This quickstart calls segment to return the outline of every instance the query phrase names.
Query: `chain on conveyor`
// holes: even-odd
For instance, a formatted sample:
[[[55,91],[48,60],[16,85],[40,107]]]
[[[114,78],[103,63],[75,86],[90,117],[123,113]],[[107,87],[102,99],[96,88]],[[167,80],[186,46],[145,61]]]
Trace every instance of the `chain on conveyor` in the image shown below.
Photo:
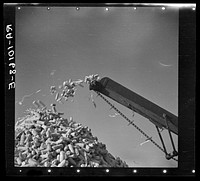
[[[157,147],[163,152],[165,153],[165,150],[161,147],[149,136],[135,124],[119,110],[111,103],[102,95],[97,91],[95,91],[98,95],[99,96],[105,101],[117,112],[126,120],[130,123],[129,124],[133,125],[138,131],[142,134],[149,140]],[[176,158],[172,158],[173,160],[178,161]]]

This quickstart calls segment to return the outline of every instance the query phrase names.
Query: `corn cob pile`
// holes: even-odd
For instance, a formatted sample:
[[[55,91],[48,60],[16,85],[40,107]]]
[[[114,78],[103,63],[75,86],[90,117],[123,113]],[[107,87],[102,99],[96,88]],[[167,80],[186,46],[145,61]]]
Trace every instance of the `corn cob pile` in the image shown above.
[[[15,128],[15,153],[14,162],[16,167],[128,167],[128,165],[118,157],[116,158],[109,153],[106,148],[106,145],[98,141],[98,138],[93,136],[89,128],[81,124],[74,121],[72,117],[68,119],[60,117],[64,113],[58,113],[55,107],[56,105],[52,104],[52,109],[46,109],[46,107],[43,109],[29,109],[28,114],[22,119],[16,123]]]

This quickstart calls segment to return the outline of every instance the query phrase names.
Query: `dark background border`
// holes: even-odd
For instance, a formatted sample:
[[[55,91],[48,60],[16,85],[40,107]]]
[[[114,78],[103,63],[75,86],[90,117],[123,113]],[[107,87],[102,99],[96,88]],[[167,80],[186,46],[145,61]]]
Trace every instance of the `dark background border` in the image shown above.
[[[28,168],[14,167],[14,140],[15,106],[15,89],[8,90],[8,86],[10,79],[8,62],[10,63],[8,59],[9,57],[7,53],[8,43],[6,37],[6,25],[11,23],[15,26],[15,10],[16,6],[12,5],[4,5],[3,13],[4,23],[4,55],[5,95],[5,172],[6,176],[28,176],[33,175],[44,176],[48,175],[57,176],[61,175],[66,176],[78,175],[85,176],[103,176],[107,175],[112,176],[164,176],[192,176],[196,175],[192,171],[195,167],[195,116],[196,110],[195,108],[196,94],[195,90],[196,86],[196,10],[194,11],[190,8],[180,8],[179,11],[179,93],[179,130],[178,143],[179,157],[178,168],[132,168],[109,168],[109,173],[105,172],[106,168],[80,168],[80,173],[76,172],[77,168],[51,168],[51,173],[48,173],[48,168]],[[81,7],[82,6],[108,6],[104,4],[89,4],[78,3],[74,4],[67,4],[67,6]],[[66,4],[59,3],[57,4],[40,4],[36,6],[66,6]],[[109,5],[109,7],[118,6],[133,6],[131,5],[122,5]],[[26,6],[31,4],[25,3],[24,4],[20,4],[20,6]],[[167,169],[167,173],[163,174],[163,169]],[[12,33],[15,38],[15,29]],[[134,173],[133,170],[137,170],[137,173]],[[12,39],[14,47],[15,47],[15,43]],[[139,7],[144,5],[136,5]]]

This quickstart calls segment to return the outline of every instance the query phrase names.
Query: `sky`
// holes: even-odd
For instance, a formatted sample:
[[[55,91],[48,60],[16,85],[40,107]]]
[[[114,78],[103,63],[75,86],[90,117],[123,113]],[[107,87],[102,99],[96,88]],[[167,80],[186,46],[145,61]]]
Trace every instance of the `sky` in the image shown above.
[[[132,126],[127,123],[123,118],[118,115],[114,117],[110,117],[115,114],[114,110],[110,110],[109,105],[105,102],[86,86],[78,88],[72,102],[71,100],[62,104],[57,103],[54,96],[50,94],[50,86],[54,85],[58,87],[63,81],[71,79],[73,80],[82,79],[87,75],[95,74],[99,74],[100,78],[108,77],[172,113],[178,116],[178,10],[168,8],[164,10],[158,7],[140,7],[135,10],[130,7],[109,7],[108,11],[103,7],[82,7],[78,10],[74,7],[52,7],[48,10],[47,7],[22,7],[16,10],[16,66],[15,113],[16,119],[24,116],[24,113],[27,108],[34,108],[32,102],[38,99],[42,101],[50,108],[50,103],[56,103],[58,111],[64,112],[64,117],[73,117],[75,121],[91,128],[93,135],[98,137],[99,141],[106,144],[107,149],[113,156],[118,156],[127,163],[130,167],[177,167],[178,163],[173,160],[166,160],[163,152],[162,152],[150,142],[142,144],[146,138]],[[134,119],[134,123],[161,145],[155,126],[145,118],[135,113]],[[128,109],[108,98],[114,105],[128,117],[132,119],[132,112]],[[163,130],[162,132],[168,152],[172,152],[172,148],[167,130]],[[97,107],[95,108],[89,99],[92,93]],[[172,134],[176,147],[178,147],[178,136]],[[23,104],[18,103],[23,99]]]

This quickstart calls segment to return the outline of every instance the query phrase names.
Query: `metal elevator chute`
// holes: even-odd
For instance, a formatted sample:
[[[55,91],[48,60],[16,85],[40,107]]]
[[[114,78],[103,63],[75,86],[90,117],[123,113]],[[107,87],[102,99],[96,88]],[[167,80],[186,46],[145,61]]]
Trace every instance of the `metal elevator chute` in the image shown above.
[[[154,124],[160,128],[164,128],[168,129],[174,133],[178,135],[178,117],[166,110],[160,107],[154,103],[148,100],[132,91],[107,77],[103,77],[100,81],[96,81],[95,83],[90,85],[90,90],[95,90],[114,100],[119,103],[132,110],[143,116],[148,119]],[[168,125],[166,125],[166,121],[164,115],[167,115],[168,123]]]
[[[105,77],[100,80],[91,82],[90,84],[90,90],[93,90],[99,95],[112,107],[123,117],[147,138],[156,146],[165,153],[166,159],[173,159],[177,161],[177,160],[173,157],[178,156],[178,152],[176,150],[171,133],[172,132],[177,135],[178,135],[178,117],[166,110],[162,108],[150,101],[132,91],[107,77]],[[143,131],[137,126],[133,123],[122,113],[105,98],[100,95],[102,94],[108,97],[121,104],[135,112],[136,112],[149,120],[154,124],[158,132],[163,148],[162,148],[154,141]],[[170,139],[173,147],[173,151],[172,154],[168,153],[164,144],[164,142],[160,133],[159,128],[163,129],[164,128],[168,130]]]

